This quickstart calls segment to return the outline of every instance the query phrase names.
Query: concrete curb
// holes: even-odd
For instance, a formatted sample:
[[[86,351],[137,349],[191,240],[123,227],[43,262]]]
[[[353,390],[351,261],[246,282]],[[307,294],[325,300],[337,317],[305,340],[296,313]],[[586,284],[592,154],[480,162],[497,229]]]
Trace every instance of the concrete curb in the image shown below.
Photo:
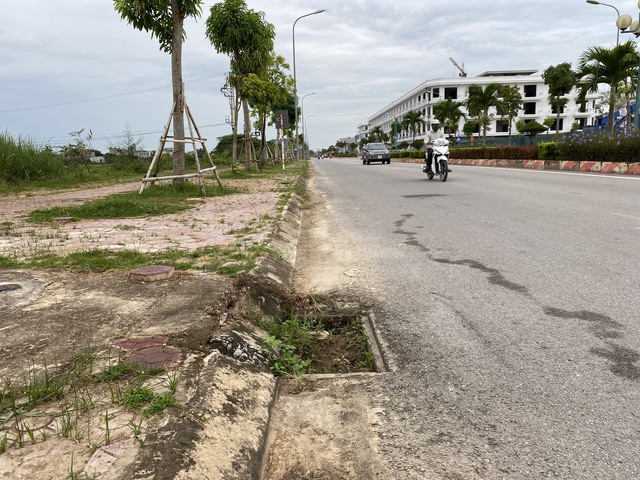
[[[450,159],[450,165],[461,165],[491,167],[520,168],[528,169],[558,171],[567,171],[591,173],[623,174],[626,175],[640,175],[640,163],[608,162],[580,161],[533,160],[509,160],[487,159]],[[421,164],[425,160],[421,158],[393,158],[392,161],[396,163],[412,163]]]

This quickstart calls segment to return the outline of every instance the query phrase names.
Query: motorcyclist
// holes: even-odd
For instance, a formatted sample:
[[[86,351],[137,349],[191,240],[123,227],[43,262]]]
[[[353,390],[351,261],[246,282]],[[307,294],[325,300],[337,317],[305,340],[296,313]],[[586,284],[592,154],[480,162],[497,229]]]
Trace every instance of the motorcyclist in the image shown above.
[[[440,129],[440,122],[435,118],[431,123],[430,130],[426,132],[424,141],[426,148],[426,155],[425,159],[427,166],[427,170],[431,172],[431,165],[433,157],[433,141],[437,139],[442,139],[446,138],[444,133]],[[438,165],[436,163],[436,174],[438,170]]]

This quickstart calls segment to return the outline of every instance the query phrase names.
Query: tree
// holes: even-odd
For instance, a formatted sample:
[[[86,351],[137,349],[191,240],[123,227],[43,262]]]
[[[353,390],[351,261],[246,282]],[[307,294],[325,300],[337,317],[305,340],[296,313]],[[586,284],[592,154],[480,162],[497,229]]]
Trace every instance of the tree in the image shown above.
[[[512,145],[512,131],[513,121],[517,116],[523,105],[523,98],[518,86],[503,85],[500,91],[500,94],[502,98],[502,115],[507,117],[508,125],[508,145]]]
[[[475,120],[470,120],[472,121],[467,121],[463,126],[463,132],[466,136],[471,137],[479,128],[478,122]]]
[[[549,127],[545,126],[534,120],[527,122],[521,119],[516,124],[516,128],[521,135],[529,136],[530,144],[533,145],[533,140],[536,135],[547,131]]]
[[[268,67],[273,54],[275,33],[275,27],[264,19],[264,15],[260,12],[256,12],[248,8],[244,0],[225,0],[212,6],[206,24],[206,36],[217,51],[229,55],[231,71],[229,77],[241,99],[244,117],[245,166],[248,171],[251,167],[251,125],[248,99],[243,94],[243,84],[249,74],[261,75]]]
[[[475,84],[468,87],[468,97],[466,103],[469,113],[476,118],[482,133],[482,145],[486,147],[486,134],[489,126],[493,119],[493,115],[488,113],[491,107],[502,108],[502,103],[500,99],[500,91],[501,85],[497,83],[491,83],[483,87]]]
[[[459,123],[461,118],[467,119],[467,115],[460,109],[465,103],[456,101],[450,98],[448,98],[435,104],[433,108],[434,117],[440,121],[443,126],[445,133],[450,133],[454,134],[457,132]]]
[[[422,113],[418,111],[409,111],[404,115],[402,119],[402,123],[403,127],[411,132],[412,136],[412,141],[415,141],[415,138],[418,126],[424,126],[425,122],[422,118]]]
[[[571,63],[565,62],[555,66],[550,66],[544,71],[542,75],[544,82],[549,88],[549,102],[556,110],[556,134],[559,133],[560,115],[562,107],[566,105],[569,99],[563,97],[568,94],[576,84],[576,78],[575,74],[571,68]]]
[[[369,135],[374,141],[382,141],[383,135],[384,137],[384,132],[380,126],[376,126],[370,130]]]
[[[185,164],[184,125],[184,102],[182,72],[182,45],[186,38],[186,34],[183,27],[185,18],[190,17],[198,18],[201,14],[201,0],[114,0],[114,7],[121,17],[138,30],[150,32],[152,37],[157,37],[160,43],[160,49],[171,55],[172,88],[173,98],[173,135],[175,140],[173,152],[173,175],[184,175]],[[174,184],[182,184],[182,179],[174,179]]]
[[[638,82],[637,68],[639,61],[639,55],[635,44],[632,40],[609,48],[595,46],[589,47],[580,57],[578,63],[577,79],[580,86],[580,97],[583,101],[586,93],[597,92],[599,84],[607,84],[610,88],[608,131],[613,132],[615,122],[614,117],[616,92],[619,86],[630,76],[634,82]],[[636,107],[636,116],[638,111]]]
[[[400,122],[396,117],[391,124],[392,140],[393,145],[396,149],[397,147],[397,137],[399,133],[402,129],[403,127],[401,122]]]
[[[280,105],[287,101],[288,97],[294,94],[294,83],[292,77],[286,74],[289,67],[282,56],[272,54],[267,69],[259,74],[251,73],[244,79],[242,95],[248,99],[249,104],[254,110],[258,119],[257,124],[261,135],[260,160],[261,165],[266,162],[266,127],[268,119],[272,117],[276,106]]]

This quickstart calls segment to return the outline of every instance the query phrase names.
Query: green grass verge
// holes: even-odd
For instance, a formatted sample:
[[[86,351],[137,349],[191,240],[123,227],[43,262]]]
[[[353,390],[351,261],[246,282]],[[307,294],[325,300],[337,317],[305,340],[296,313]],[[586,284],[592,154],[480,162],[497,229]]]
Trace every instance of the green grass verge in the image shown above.
[[[71,217],[75,220],[98,219],[111,219],[128,218],[174,214],[194,207],[194,202],[187,200],[201,196],[199,185],[186,183],[180,189],[172,185],[153,185],[149,187],[141,194],[136,191],[122,193],[74,206],[58,206],[45,209],[32,210],[27,217],[28,221],[35,223],[45,223],[59,217]],[[237,193],[237,190],[216,186],[206,186],[206,195],[210,197],[227,195]]]
[[[191,270],[208,271],[233,277],[254,267],[259,256],[267,254],[277,256],[276,252],[261,244],[247,246],[237,245],[228,247],[212,246],[190,251],[175,249],[163,252],[147,253],[126,250],[120,251],[113,251],[97,249],[65,255],[56,255],[48,254],[22,261],[0,255],[0,268],[26,268],[69,269],[77,271],[96,272],[111,270],[123,270],[136,268],[149,265],[161,265],[172,266],[178,270]]]

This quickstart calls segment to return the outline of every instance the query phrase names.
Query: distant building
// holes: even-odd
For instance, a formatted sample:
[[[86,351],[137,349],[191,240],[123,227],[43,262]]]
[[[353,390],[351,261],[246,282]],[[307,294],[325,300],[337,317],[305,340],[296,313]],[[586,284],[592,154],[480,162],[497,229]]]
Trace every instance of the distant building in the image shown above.
[[[512,134],[517,134],[515,123],[522,118],[526,122],[534,120],[542,124],[549,117],[556,117],[555,109],[550,104],[548,98],[548,87],[536,70],[516,70],[512,71],[487,71],[475,77],[461,77],[427,80],[371,116],[368,121],[359,125],[357,137],[367,137],[370,131],[378,126],[391,137],[391,125],[396,120],[400,120],[408,111],[421,111],[425,125],[420,127],[416,133],[416,139],[423,139],[433,119],[433,106],[440,101],[449,98],[462,102],[466,101],[469,86],[475,84],[483,87],[490,83],[517,86],[523,97],[523,108],[513,123]],[[587,95],[584,107],[577,100],[578,91],[574,88],[566,97],[569,101],[561,110],[559,122],[559,132],[569,132],[575,122],[579,128],[598,124],[599,114],[596,110],[597,94]],[[507,117],[498,114],[493,107],[489,113],[495,115],[487,131],[487,137],[507,137],[509,128]],[[411,132],[401,131],[396,141],[411,141],[412,137]],[[461,119],[456,133],[461,132],[465,121]],[[463,105],[462,112],[468,113]],[[555,125],[550,130],[555,131]]]

